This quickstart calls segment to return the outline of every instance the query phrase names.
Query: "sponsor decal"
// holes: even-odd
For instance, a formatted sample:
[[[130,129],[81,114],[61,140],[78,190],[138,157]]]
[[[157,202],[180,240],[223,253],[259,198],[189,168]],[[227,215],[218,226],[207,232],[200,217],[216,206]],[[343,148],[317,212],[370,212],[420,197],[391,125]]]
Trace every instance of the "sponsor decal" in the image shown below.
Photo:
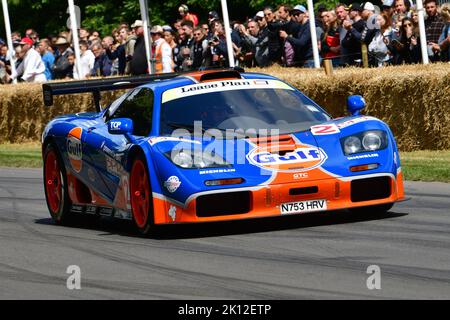
[[[164,182],[164,186],[170,193],[174,193],[179,187],[181,184],[181,182],[177,176],[171,176]]]
[[[201,142],[196,140],[187,139],[174,137],[156,137],[148,140],[150,145],[152,145],[152,146],[158,143],[168,141],[185,142],[190,143],[201,144]]]
[[[115,131],[119,131],[121,128],[122,123],[119,121],[111,121],[110,124],[110,130]]]
[[[309,174],[306,172],[300,172],[302,173],[297,173],[293,174],[293,179],[305,179],[309,177]]]
[[[83,156],[81,139],[82,133],[82,128],[76,127],[71,130],[68,134],[66,141],[66,146],[69,159],[71,165],[74,171],[78,173],[82,171],[82,156]]]
[[[215,82],[196,84],[181,87],[168,90],[163,93],[162,103],[189,96],[208,93],[219,92],[234,90],[257,89],[278,89],[295,90],[284,82],[277,80],[250,80],[240,79],[238,80],[224,80]]]
[[[271,153],[268,147],[256,148],[251,151],[247,156],[247,158],[250,163],[267,170],[287,172],[294,171],[300,172],[305,171],[309,171],[322,165],[327,158],[327,154],[320,148],[309,145],[305,145],[297,144],[295,149],[282,154],[278,153]]]
[[[226,173],[234,172],[237,170],[233,169],[212,169],[208,170],[203,170],[199,171],[199,173],[200,175],[207,174]]]
[[[378,154],[366,154],[364,155],[359,155],[347,157],[348,160],[367,159],[368,158],[380,157],[379,156]]]
[[[363,116],[357,118],[348,120],[341,123],[337,124],[338,128],[342,129],[347,127],[358,123],[367,121],[372,120],[379,120],[376,118],[367,116]]]
[[[176,212],[177,208],[175,206],[171,206],[168,212],[169,217],[173,220],[171,221],[174,222],[176,218]]]
[[[329,124],[327,125],[320,125],[312,126],[311,129],[311,133],[314,135],[326,135],[335,134],[340,132],[339,127],[334,124]]]

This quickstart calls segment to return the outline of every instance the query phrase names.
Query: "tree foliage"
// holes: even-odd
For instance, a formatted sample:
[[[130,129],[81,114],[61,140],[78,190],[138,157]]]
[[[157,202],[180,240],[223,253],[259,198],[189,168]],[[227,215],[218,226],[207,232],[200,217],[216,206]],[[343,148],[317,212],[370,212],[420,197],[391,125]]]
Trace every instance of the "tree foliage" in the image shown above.
[[[66,29],[66,22],[68,18],[67,8],[69,3],[65,0],[8,0],[12,30],[17,30],[23,33],[26,28],[33,28],[43,35],[55,34]],[[96,1],[88,0],[74,0],[75,4],[81,8],[82,27],[98,30],[103,35],[110,33],[112,29],[122,22],[131,23],[135,20],[140,18],[139,0],[100,0]],[[180,4],[185,3],[189,6],[191,11],[197,14],[200,20],[204,20],[210,10],[215,10],[221,14],[221,0],[170,0],[158,1],[148,0],[151,24],[172,24],[178,17],[178,8]],[[294,5],[299,3],[295,0],[228,0],[230,19],[243,21],[268,5],[275,7],[282,3]],[[338,1],[330,0],[320,0],[330,8]],[[0,19],[0,34],[4,34],[3,14]],[[306,6],[306,0],[300,2]],[[316,6],[320,1],[315,1]]]

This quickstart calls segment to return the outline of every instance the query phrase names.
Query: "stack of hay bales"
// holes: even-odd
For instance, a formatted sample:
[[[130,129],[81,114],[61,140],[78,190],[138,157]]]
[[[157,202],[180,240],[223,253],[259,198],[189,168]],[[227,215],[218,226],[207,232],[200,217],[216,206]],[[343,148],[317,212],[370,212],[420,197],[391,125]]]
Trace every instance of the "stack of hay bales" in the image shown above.
[[[298,88],[324,108],[335,117],[346,115],[346,99],[349,95],[358,94],[363,96],[368,104],[364,113],[381,119],[389,124],[402,151],[423,150],[439,150],[450,149],[450,64],[439,63],[430,65],[412,65],[370,69],[352,68],[336,69],[332,75],[326,75],[323,70],[275,67],[260,69],[253,69],[248,71],[268,73],[287,81]],[[42,86],[37,84],[19,84],[14,86],[8,85],[0,86],[0,143],[12,142],[38,141],[46,124],[53,118],[58,115],[88,111],[94,111],[92,95],[88,94],[72,95],[55,97],[54,107],[43,106]],[[124,92],[102,93],[102,105],[106,105]]]

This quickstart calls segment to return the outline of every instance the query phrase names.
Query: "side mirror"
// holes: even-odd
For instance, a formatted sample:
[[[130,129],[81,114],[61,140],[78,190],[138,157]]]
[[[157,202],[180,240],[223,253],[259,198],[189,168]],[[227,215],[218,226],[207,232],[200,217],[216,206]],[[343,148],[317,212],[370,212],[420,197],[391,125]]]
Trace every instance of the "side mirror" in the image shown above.
[[[113,135],[131,135],[133,132],[133,122],[131,119],[127,118],[119,118],[111,120],[107,123],[108,127],[108,132]]]
[[[347,110],[352,114],[350,115],[356,116],[360,114],[360,112],[366,105],[365,101],[363,97],[359,95],[352,95],[347,98]]]

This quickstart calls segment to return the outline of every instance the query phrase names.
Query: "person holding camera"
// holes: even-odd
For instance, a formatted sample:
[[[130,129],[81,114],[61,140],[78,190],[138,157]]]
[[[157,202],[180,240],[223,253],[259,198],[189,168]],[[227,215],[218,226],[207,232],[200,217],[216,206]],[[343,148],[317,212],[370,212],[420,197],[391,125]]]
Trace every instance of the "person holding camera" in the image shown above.
[[[263,14],[261,10],[257,15],[254,20],[248,21],[248,32],[242,24],[239,29],[243,42],[250,48],[257,66],[260,67],[265,67],[270,65],[271,63],[269,56],[268,39],[268,32],[267,28],[261,29],[257,19],[261,19]]]

